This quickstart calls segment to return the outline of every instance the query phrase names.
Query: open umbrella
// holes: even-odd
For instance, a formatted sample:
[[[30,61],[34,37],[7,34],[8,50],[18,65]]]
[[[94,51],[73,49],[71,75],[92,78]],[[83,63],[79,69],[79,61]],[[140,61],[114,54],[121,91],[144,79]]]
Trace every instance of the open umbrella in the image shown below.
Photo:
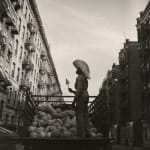
[[[90,79],[90,70],[88,65],[85,61],[81,60],[77,60],[73,61],[73,64],[77,69],[80,68],[84,75],[89,79]]]

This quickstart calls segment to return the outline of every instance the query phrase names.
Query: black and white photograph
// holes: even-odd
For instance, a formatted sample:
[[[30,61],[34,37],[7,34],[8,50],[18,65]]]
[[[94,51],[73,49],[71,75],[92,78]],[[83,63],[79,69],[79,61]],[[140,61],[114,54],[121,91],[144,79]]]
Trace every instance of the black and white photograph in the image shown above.
[[[94,150],[150,150],[150,0],[0,0],[0,150]]]

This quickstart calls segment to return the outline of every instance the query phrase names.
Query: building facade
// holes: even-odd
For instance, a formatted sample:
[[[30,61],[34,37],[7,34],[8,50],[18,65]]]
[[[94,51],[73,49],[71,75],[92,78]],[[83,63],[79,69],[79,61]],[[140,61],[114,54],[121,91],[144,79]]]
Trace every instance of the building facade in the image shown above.
[[[149,2],[146,7],[145,10],[140,12],[140,16],[141,17],[137,18],[137,30],[138,40],[140,47],[140,67],[142,84],[141,85],[142,102],[142,110],[143,114],[142,119],[143,131],[144,131],[143,135],[144,139],[144,144],[150,146],[150,99],[149,101],[150,97],[150,2]]]
[[[103,95],[99,94],[100,97],[99,100],[102,103],[98,103],[98,100],[95,100],[95,104],[93,107],[95,107],[92,113],[96,115],[100,120],[98,125],[105,124],[105,127],[107,127],[107,136],[109,133],[109,128],[110,130],[111,135],[115,140],[117,142],[123,144],[133,145],[134,144],[140,145],[142,142],[142,128],[140,128],[139,122],[141,122],[142,116],[142,106],[141,89],[140,66],[140,59],[139,55],[140,49],[139,44],[136,42],[130,41],[127,39],[124,44],[124,47],[120,50],[119,55],[119,64],[117,65],[114,63],[112,66],[111,70],[108,71],[105,80],[103,81],[100,93],[103,91]],[[95,105],[97,105],[104,105],[100,107]],[[105,120],[101,119],[105,116]],[[95,114],[98,112],[102,112],[101,113]],[[95,118],[95,120],[98,120],[96,117]],[[106,109],[102,109],[103,107]]]
[[[131,143],[131,145],[135,142],[136,144],[136,139],[134,142],[134,136],[138,132],[133,132],[134,128],[138,123],[141,119],[142,115],[142,110],[141,87],[140,68],[140,61],[139,52],[140,48],[138,43],[133,41],[129,41],[128,38],[124,44],[124,48],[120,50],[119,57],[119,61],[120,71],[118,75],[118,80],[120,88],[120,103],[119,107],[120,111],[120,142],[122,142],[122,144],[126,143],[130,145]]]
[[[57,75],[52,57],[50,53],[50,48],[45,34],[40,16],[35,0],[1,0],[0,3],[0,96],[0,118],[1,124],[10,125],[14,124],[14,127],[17,123],[17,109],[25,99],[24,93],[28,88],[33,95],[61,95],[62,93]]]

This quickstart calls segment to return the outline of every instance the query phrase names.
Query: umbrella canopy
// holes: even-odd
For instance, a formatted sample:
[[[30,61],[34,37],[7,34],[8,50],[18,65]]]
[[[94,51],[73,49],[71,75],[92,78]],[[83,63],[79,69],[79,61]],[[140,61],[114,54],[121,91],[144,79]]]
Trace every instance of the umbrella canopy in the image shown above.
[[[81,70],[85,76],[89,79],[90,77],[90,70],[88,65],[85,61],[81,60],[76,60],[72,62],[74,63],[73,64],[78,70],[78,68],[81,69]]]

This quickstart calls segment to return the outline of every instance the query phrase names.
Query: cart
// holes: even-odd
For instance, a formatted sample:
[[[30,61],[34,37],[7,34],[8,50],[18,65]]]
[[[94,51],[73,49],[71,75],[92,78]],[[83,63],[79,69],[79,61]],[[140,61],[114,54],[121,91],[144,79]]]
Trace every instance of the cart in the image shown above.
[[[25,147],[25,150],[42,150],[40,149],[47,150],[51,149],[56,150],[64,149],[67,150],[73,149],[80,150],[110,150],[112,149],[110,139],[106,138],[53,138],[49,139],[43,138],[45,139],[41,138],[36,139],[30,138],[23,138],[22,137],[21,142]]]
[[[56,150],[64,149],[67,150],[73,149],[84,150],[110,150],[112,149],[111,139],[107,138],[101,138],[103,137],[95,138],[80,138],[76,137],[70,138],[30,138],[29,136],[27,127],[30,125],[33,118],[35,112],[35,108],[40,104],[38,103],[48,102],[55,106],[55,104],[59,101],[50,100],[55,97],[60,98],[66,98],[75,97],[73,96],[51,96],[45,95],[47,96],[36,95],[32,95],[29,93],[27,93],[26,98],[24,110],[22,117],[22,118],[24,122],[24,126],[19,129],[18,127],[18,129],[20,137],[18,140],[18,142],[22,144],[24,148],[24,150],[42,150],[40,149],[47,150],[51,149]],[[60,101],[59,103],[59,107],[63,108],[61,109],[66,109],[71,108],[71,105],[69,101]],[[91,96],[92,97],[94,98],[95,97]]]

